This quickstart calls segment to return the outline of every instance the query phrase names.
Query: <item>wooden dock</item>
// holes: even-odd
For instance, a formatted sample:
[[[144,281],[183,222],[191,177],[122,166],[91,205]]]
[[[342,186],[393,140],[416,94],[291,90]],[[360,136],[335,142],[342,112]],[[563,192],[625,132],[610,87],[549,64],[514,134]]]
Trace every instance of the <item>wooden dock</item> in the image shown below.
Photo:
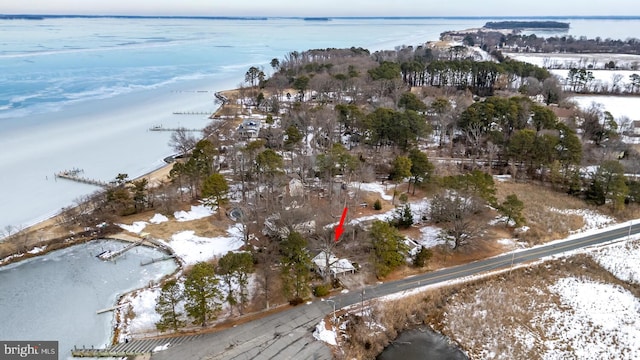
[[[139,264],[142,266],[144,266],[152,264],[158,262],[173,259],[177,258],[176,257],[175,253],[171,255],[167,255],[162,257],[156,258],[151,259],[147,261],[143,261]]]
[[[129,302],[115,306],[99,310],[96,311],[96,314],[100,314],[116,310],[117,309],[126,306],[130,304]]]
[[[159,348],[165,348],[174,346],[189,342],[202,337],[204,335],[193,335],[179,336],[170,338],[133,340],[126,342],[120,343],[105,349],[85,348],[86,347],[80,348],[75,347],[71,352],[73,357],[124,357],[141,355],[146,354],[150,354],[155,350]]]
[[[100,180],[92,179],[81,176],[79,175],[85,172],[81,169],[74,169],[70,170],[66,170],[56,173],[55,176],[56,178],[60,178],[77,182],[92,185],[103,187],[108,187],[109,183]]]
[[[133,248],[139,246],[143,244],[145,240],[143,239],[142,239],[138,241],[130,244],[123,248],[119,250],[113,251],[106,251],[99,254],[97,256],[99,259],[107,261],[111,261]]]
[[[203,130],[201,129],[197,129],[177,128],[166,128],[161,125],[157,125],[150,128],[149,127],[149,131],[170,131],[172,132],[177,131],[196,132],[200,132]]]
[[[191,111],[182,111],[180,112],[173,112],[173,115],[204,115],[209,116],[215,112],[215,111],[204,112],[200,111],[201,112]]]

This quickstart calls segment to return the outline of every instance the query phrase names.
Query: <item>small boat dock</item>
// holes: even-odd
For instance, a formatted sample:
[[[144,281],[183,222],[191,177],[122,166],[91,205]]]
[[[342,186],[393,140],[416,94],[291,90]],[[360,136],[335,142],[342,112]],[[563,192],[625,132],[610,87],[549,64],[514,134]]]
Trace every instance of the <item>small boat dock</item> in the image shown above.
[[[81,176],[85,171],[82,169],[75,168],[71,170],[66,170],[56,173],[55,176],[56,178],[60,178],[77,182],[92,185],[103,187],[108,187],[109,183],[100,180],[92,179]]]
[[[125,247],[119,250],[114,251],[108,250],[104,251],[97,255],[95,256],[102,260],[109,261],[111,261],[115,259],[133,248],[141,245],[146,241],[143,239],[140,240],[129,244]]]

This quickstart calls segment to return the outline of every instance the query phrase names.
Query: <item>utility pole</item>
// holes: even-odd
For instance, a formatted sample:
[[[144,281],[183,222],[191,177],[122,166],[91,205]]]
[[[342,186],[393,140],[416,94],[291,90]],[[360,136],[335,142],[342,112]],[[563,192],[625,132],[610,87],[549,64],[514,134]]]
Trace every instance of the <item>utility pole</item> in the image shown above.
[[[336,306],[335,301],[330,299],[327,299],[324,301],[331,302],[333,306],[333,324],[336,325]]]

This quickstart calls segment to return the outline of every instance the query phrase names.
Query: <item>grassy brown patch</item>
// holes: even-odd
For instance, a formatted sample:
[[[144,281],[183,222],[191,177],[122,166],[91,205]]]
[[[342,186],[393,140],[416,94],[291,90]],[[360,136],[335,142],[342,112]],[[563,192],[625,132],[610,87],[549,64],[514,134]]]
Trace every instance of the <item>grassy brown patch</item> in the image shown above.
[[[585,226],[582,216],[562,214],[551,209],[565,210],[570,209],[596,209],[579,199],[538,185],[526,183],[519,183],[511,181],[504,182],[496,182],[496,186],[498,202],[502,202],[509,194],[515,194],[524,204],[523,215],[530,230],[522,235],[522,239],[532,244],[543,243],[547,241],[564,237],[571,231],[577,230]]]

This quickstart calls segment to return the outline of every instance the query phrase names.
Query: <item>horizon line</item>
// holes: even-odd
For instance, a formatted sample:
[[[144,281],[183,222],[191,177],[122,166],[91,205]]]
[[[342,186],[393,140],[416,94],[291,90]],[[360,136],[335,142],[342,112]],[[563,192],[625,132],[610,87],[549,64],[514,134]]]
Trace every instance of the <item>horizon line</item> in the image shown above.
[[[146,18],[191,19],[245,19],[249,20],[280,19],[370,19],[640,19],[640,15],[491,15],[481,16],[475,15],[471,16],[459,15],[435,15],[415,16],[417,15],[405,16],[400,15],[394,16],[373,15],[363,16],[301,16],[296,15],[286,16],[273,15],[275,16],[241,15],[146,15],[124,14],[60,14],[0,13],[0,19],[10,17],[35,18],[138,18],[142,19]]]

